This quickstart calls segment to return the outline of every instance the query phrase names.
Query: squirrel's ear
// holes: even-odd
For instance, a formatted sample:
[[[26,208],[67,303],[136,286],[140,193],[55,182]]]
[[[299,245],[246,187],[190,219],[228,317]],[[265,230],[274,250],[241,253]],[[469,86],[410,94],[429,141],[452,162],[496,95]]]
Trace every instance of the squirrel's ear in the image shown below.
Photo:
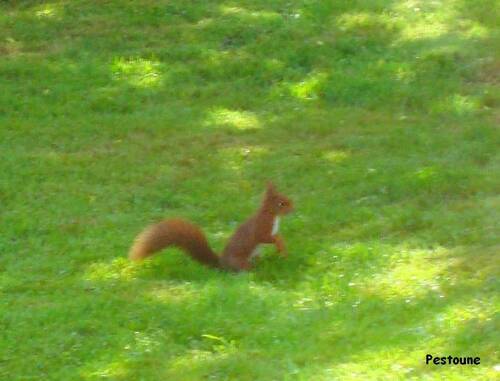
[[[267,192],[271,194],[276,192],[274,185],[271,181],[268,181],[267,184]]]

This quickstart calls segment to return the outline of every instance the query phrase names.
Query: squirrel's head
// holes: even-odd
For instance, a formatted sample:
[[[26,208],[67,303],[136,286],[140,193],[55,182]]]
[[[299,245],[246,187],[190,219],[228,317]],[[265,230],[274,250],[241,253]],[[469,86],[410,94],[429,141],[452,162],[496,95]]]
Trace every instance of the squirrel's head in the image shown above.
[[[290,213],[293,209],[293,202],[289,198],[278,192],[276,190],[274,186],[271,182],[268,182],[267,187],[265,198],[265,202],[267,207],[274,213],[272,214],[280,215],[284,215]]]

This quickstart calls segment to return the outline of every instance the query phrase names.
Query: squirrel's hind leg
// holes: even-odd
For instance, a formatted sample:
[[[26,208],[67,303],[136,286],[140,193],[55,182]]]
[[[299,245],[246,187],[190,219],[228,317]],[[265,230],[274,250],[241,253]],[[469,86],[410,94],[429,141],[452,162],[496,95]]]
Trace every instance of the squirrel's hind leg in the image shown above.
[[[250,258],[250,260],[253,260],[257,258],[261,255],[261,249],[258,245],[251,253]]]
[[[230,271],[238,272],[243,271],[247,271],[251,270],[252,266],[249,261],[248,258],[221,258],[220,262],[222,267]]]

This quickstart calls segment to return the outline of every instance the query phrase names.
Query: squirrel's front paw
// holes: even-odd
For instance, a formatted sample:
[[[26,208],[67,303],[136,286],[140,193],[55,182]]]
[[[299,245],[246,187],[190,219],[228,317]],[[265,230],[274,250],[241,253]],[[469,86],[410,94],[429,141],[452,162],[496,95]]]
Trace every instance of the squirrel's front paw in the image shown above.
[[[284,257],[287,257],[288,255],[288,253],[282,241],[278,241],[280,242],[275,246],[277,246],[277,250],[280,255]]]

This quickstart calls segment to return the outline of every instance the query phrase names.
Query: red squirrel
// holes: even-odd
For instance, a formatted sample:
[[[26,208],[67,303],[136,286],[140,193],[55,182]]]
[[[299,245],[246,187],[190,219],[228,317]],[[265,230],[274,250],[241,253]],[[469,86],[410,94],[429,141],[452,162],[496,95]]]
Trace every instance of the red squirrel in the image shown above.
[[[260,207],[257,212],[240,225],[230,239],[221,256],[217,255],[210,247],[204,234],[199,227],[187,221],[180,219],[173,219],[165,220],[149,227],[139,234],[129,252],[129,258],[134,261],[141,260],[158,252],[166,247],[173,246],[180,248],[195,260],[208,266],[231,271],[246,271],[251,269],[251,259],[258,254],[258,245],[263,244],[274,244],[283,257],[287,255],[283,239],[278,233],[280,216],[287,214],[293,210],[293,203],[289,198],[277,192],[273,184],[268,183],[266,192]]]

